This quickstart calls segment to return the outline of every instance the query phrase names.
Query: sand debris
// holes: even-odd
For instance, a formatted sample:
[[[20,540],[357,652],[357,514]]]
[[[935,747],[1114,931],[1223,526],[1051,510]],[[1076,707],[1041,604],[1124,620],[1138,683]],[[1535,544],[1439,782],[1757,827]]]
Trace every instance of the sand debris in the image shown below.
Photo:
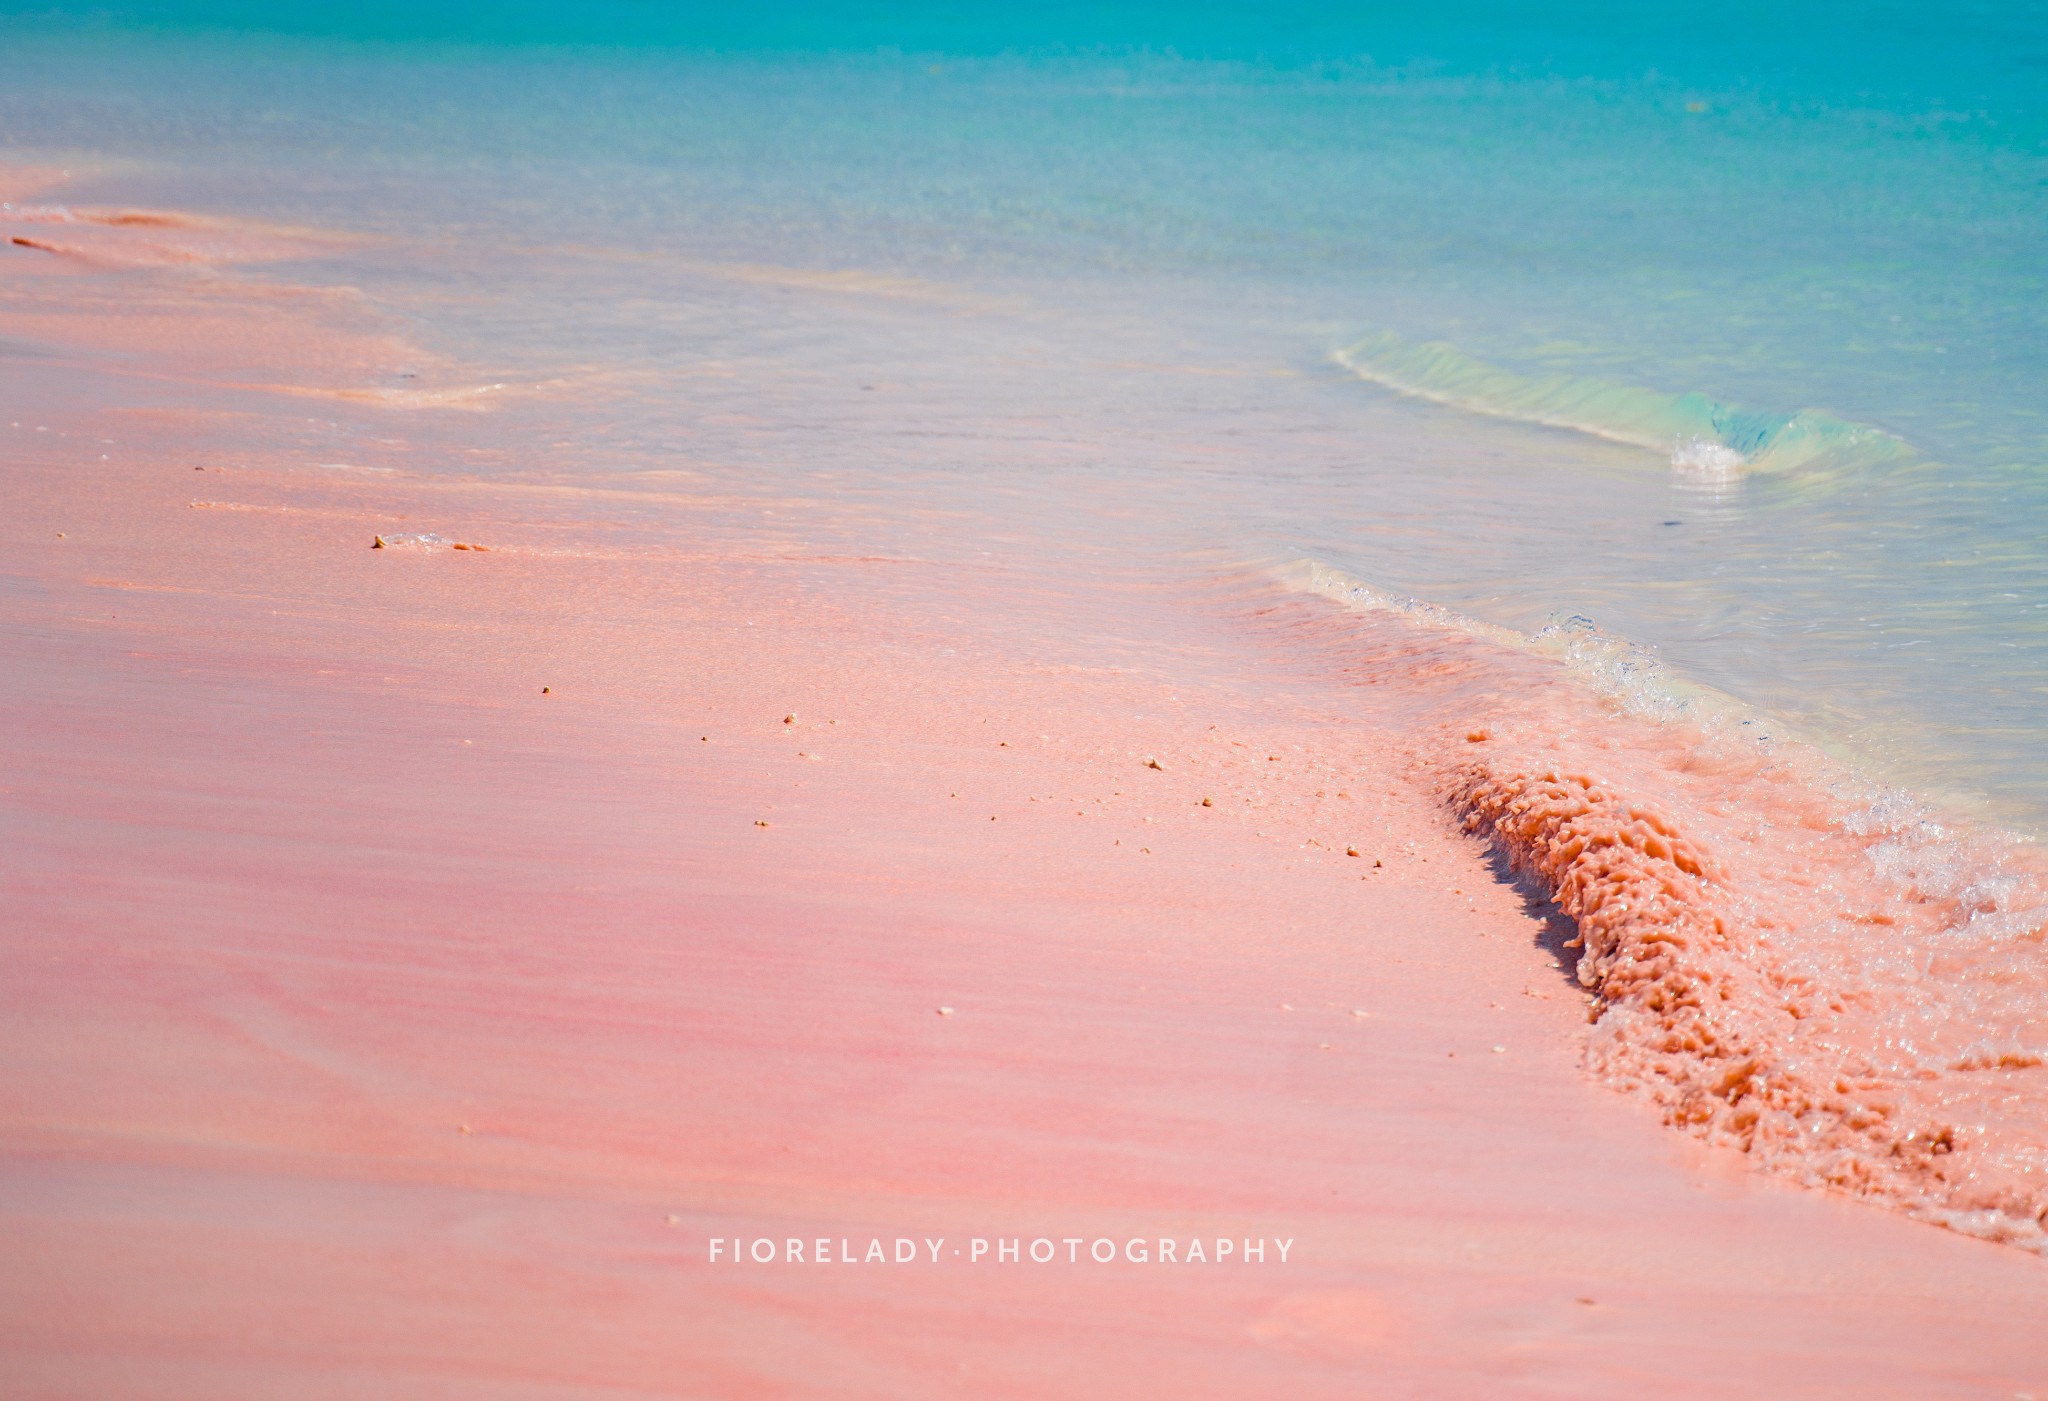
[[[481,552],[490,552],[490,547],[468,542],[456,541],[434,532],[404,534],[374,534],[371,549],[377,550],[407,548],[418,549],[432,549],[444,547],[454,550]]]

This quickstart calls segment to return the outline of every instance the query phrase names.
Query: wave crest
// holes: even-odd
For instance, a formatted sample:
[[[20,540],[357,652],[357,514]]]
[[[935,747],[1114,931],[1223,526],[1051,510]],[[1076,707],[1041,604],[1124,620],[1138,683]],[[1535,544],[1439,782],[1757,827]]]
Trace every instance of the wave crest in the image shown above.
[[[1675,394],[1568,374],[1527,376],[1474,359],[1445,341],[1414,342],[1383,332],[1335,352],[1333,359],[1361,378],[1400,393],[1476,413],[1583,433],[1660,454],[1682,475],[1726,481],[1747,472],[1829,473],[1867,469],[1909,459],[1914,453],[1904,441],[1882,430],[1809,409],[1791,413],[1758,412],[1730,405],[1697,392]]]

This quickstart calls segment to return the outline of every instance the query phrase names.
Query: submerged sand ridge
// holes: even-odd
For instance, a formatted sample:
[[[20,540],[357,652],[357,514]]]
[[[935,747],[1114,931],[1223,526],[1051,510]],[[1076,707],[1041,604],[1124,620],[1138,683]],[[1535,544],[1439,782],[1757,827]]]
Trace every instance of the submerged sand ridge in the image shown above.
[[[135,377],[309,400],[358,399],[399,407],[484,407],[507,388],[501,383],[466,382],[446,358],[429,352],[399,327],[397,318],[346,283],[257,277],[255,267],[314,262],[374,243],[363,236],[153,209],[0,202],[0,255],[8,259],[0,287],[0,323],[10,337],[90,360],[100,374],[121,370]],[[62,184],[61,171],[0,171],[0,192]]]
[[[2013,1395],[2044,1375],[2042,1262],[1824,1194],[1783,1190],[1579,1074],[1584,1045],[1630,1011],[1619,972],[1593,1027],[1543,901],[1504,879],[1443,797],[1479,752],[1504,815],[1548,772],[1594,774],[1703,852],[1701,878],[1741,872],[1740,851],[1665,795],[1687,771],[1598,749],[1609,713],[1567,702],[1554,665],[1290,596],[1240,559],[1128,538],[1112,553],[908,475],[862,485],[749,474],[704,457],[663,478],[613,468],[517,402],[484,417],[336,396],[320,421],[217,382],[170,389],[120,372],[118,342],[9,377],[7,477],[4,712],[9,921],[0,1116],[0,1346],[32,1395],[249,1395],[1266,1395]],[[1294,1240],[1288,1261],[999,1264],[972,1240]],[[841,1265],[839,1244],[906,1236],[962,1250],[926,1264]],[[803,1266],[711,1259],[711,1240],[810,1241]],[[1143,485],[1069,494],[1067,507],[1143,522]],[[379,533],[492,546],[372,550]],[[1615,971],[1640,933],[1606,924]]]

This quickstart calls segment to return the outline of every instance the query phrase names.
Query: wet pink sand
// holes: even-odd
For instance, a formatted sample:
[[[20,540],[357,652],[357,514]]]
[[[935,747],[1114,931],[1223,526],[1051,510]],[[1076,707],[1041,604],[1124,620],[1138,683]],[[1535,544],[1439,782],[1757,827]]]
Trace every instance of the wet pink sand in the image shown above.
[[[358,393],[386,335],[319,298],[285,299],[255,355],[220,307],[255,301],[247,285],[183,286],[184,269],[20,250],[0,261],[0,339],[65,354],[4,359],[0,607],[4,930],[0,938],[0,1346],[9,1394],[29,1397],[1174,1396],[2010,1396],[2048,1392],[2048,1262],[1755,1172],[1746,1156],[1667,1129],[1652,1097],[1618,1095],[1582,1070],[1589,1002],[1559,956],[1566,923],[1506,874],[1426,780],[1404,685],[1427,669],[1439,689],[1489,664],[1228,567],[1072,569],[1010,552],[975,570],[907,552],[861,508],[827,495],[499,481],[403,467],[448,441],[458,410]],[[710,1239],[1292,1240],[1287,1264],[712,1264]],[[326,415],[396,442],[390,471],[309,471],[291,439],[311,391]],[[122,298],[148,295],[148,333],[122,339]]]

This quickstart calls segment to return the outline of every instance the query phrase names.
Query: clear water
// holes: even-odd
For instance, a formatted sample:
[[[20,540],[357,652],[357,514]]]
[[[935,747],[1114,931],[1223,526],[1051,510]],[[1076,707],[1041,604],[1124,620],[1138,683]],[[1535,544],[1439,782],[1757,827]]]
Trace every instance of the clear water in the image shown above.
[[[2048,306],[2047,11],[2042,5],[1672,6],[1489,3],[1388,14],[1310,6],[1043,6],[996,21],[941,7],[470,6],[126,6],[73,18],[37,5],[0,20],[0,158],[76,165],[72,197],[190,208],[378,233],[385,241],[266,275],[351,283],[410,319],[424,342],[471,362],[593,386],[579,422],[603,421],[606,460],[824,479],[858,497],[938,433],[957,446],[917,490],[993,522],[1039,515],[1038,548],[1092,491],[1114,495],[1132,544],[1260,560],[1309,553],[1367,579],[1524,629],[1578,614],[1914,789],[2033,831],[2048,829]],[[1756,461],[1716,481],[1672,468],[1672,444],[1618,442],[1581,409],[1636,392],[1722,404],[1721,425],[1825,420],[1888,449],[1771,468],[1748,428],[1721,445]],[[1428,377],[1367,382],[1331,354],[1388,335],[1542,391],[1446,405]]]

